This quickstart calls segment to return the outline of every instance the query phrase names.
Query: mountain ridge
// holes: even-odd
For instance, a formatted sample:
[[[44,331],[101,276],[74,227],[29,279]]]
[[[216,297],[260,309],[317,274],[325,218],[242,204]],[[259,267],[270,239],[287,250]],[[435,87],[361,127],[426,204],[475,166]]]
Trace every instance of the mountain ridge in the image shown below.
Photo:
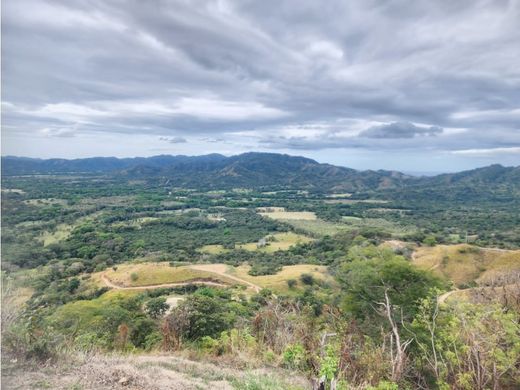
[[[505,167],[499,164],[455,173],[449,173],[426,177],[417,177],[392,170],[369,170],[361,171],[350,168],[319,162],[306,157],[274,153],[249,152],[227,157],[217,153],[198,156],[174,155],[160,155],[149,157],[119,158],[113,157],[96,157],[80,159],[38,159],[9,156],[2,157],[2,175],[7,176],[45,174],[101,174],[124,178],[138,178],[152,180],[159,178],[168,178],[177,186],[213,188],[249,187],[278,187],[350,192],[398,188],[412,186],[446,185],[451,186],[497,185],[520,186],[520,167]]]

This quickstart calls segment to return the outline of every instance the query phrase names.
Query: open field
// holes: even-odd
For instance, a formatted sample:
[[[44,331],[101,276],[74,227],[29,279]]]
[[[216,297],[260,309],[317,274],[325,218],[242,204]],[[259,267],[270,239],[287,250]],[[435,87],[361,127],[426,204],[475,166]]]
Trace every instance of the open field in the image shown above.
[[[259,214],[266,217],[277,220],[316,220],[317,218],[314,212],[303,211],[295,212],[288,211],[282,210],[275,210],[272,208],[267,208],[267,211],[258,211]]]
[[[281,250],[286,250],[295,245],[301,243],[306,243],[314,240],[304,235],[289,232],[277,233],[269,235],[265,238],[265,245],[261,245],[257,242],[242,244],[237,244],[234,249],[241,249],[251,251],[257,250],[262,252],[271,253]],[[221,245],[215,244],[217,245],[206,245],[201,248],[201,252],[209,254],[217,254],[226,252],[230,249],[226,249]]]
[[[347,198],[352,196],[352,193],[334,193],[333,194],[329,194],[328,193],[327,198]]]
[[[104,277],[114,284],[121,287],[142,287],[154,285],[189,282],[199,280],[204,280],[220,282],[227,284],[236,284],[236,280],[214,273],[198,269],[194,269],[189,266],[172,267],[168,264],[164,263],[142,263],[140,264],[125,264],[118,266],[116,270],[112,269],[93,275],[94,278],[100,279]]]
[[[328,199],[324,201],[325,203],[330,204],[356,204],[360,203],[375,204],[383,204],[388,203],[390,202],[385,200],[369,199],[358,200],[354,199],[343,199],[339,198],[341,199]]]
[[[298,264],[300,265],[284,266],[281,271],[273,275],[250,276],[248,273],[250,266],[246,265],[242,265],[238,267],[232,267],[228,268],[227,272],[234,276],[252,283],[264,288],[268,288],[278,293],[287,293],[290,291],[287,284],[287,280],[292,279],[297,280],[297,285],[294,290],[300,290],[302,287],[302,283],[299,279],[302,274],[309,274],[313,275],[315,279],[332,282],[332,277],[327,272],[327,267],[323,266],[308,264]]]
[[[273,275],[252,276],[248,274],[251,266],[245,265],[234,267],[224,264],[196,264],[187,266],[173,267],[163,263],[143,263],[141,264],[128,264],[119,266],[116,271],[111,269],[93,275],[93,279],[99,284],[107,285],[116,288],[109,293],[117,295],[118,292],[135,292],[142,288],[153,286],[154,288],[165,287],[170,284],[195,282],[203,280],[230,285],[243,284],[256,293],[262,288],[268,288],[278,293],[290,293],[286,280],[293,279],[298,280],[294,291],[302,290],[303,284],[299,279],[302,274],[311,274],[316,279],[333,283],[333,277],[327,273],[327,266],[307,264],[284,266],[281,271]]]
[[[413,261],[418,267],[431,270],[435,273],[449,280],[452,280],[456,286],[460,287],[473,282],[484,284],[491,279],[514,270],[520,270],[520,250],[512,251],[501,250],[490,248],[481,248],[466,244],[458,245],[438,245],[434,247],[420,247],[414,252]]]
[[[285,222],[291,225],[296,229],[311,235],[319,237],[320,236],[330,235],[331,236],[342,231],[348,230],[348,226],[345,224],[330,222],[317,219],[315,220],[282,220],[282,222]]]

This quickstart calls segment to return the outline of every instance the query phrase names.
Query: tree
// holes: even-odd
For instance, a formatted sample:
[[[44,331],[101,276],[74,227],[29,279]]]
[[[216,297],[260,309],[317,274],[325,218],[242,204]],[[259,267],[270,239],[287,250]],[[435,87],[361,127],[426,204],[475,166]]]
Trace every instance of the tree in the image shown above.
[[[418,269],[402,257],[384,251],[379,253],[373,247],[356,251],[356,260],[341,264],[336,274],[343,291],[343,309],[357,318],[370,320],[366,321],[377,328],[382,319],[377,310],[377,303],[385,301],[385,291],[387,291],[388,297],[396,311],[395,315],[404,319],[410,321],[415,315],[418,309],[420,299],[425,298],[433,287],[443,289],[444,283],[429,272]],[[363,251],[367,256],[363,260]]]
[[[433,236],[428,236],[422,241],[424,245],[430,246],[432,247],[436,245],[437,243],[437,241],[435,237]]]
[[[68,290],[71,294],[75,292],[80,285],[80,281],[76,278],[72,278],[69,282],[68,286]]]
[[[300,280],[301,280],[303,284],[309,285],[313,285],[315,282],[315,280],[312,274],[309,274],[305,273],[300,276]]]
[[[162,297],[156,297],[158,298],[153,298],[148,301],[145,306],[145,309],[148,315],[153,318],[157,318],[163,315],[168,310],[170,306],[166,303],[166,298]]]
[[[223,331],[229,328],[234,321],[235,315],[223,299],[199,294],[195,294],[188,297],[177,306],[166,319],[169,329],[175,329],[176,333],[175,337],[195,340],[205,336],[217,337]]]

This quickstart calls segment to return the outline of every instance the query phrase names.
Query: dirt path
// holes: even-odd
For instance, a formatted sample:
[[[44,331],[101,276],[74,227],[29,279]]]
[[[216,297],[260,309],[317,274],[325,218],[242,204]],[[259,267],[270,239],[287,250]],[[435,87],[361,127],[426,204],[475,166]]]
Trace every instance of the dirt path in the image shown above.
[[[262,287],[243,279],[237,277],[231,274],[226,273],[228,266],[223,264],[197,264],[195,265],[191,265],[190,268],[197,270],[211,272],[239,282],[239,283],[247,285],[255,290],[256,294],[261,291]]]
[[[101,279],[105,285],[111,288],[121,290],[137,290],[173,287],[186,286],[186,285],[195,284],[219,287],[227,287],[229,284],[200,280],[195,280],[187,282],[181,282],[141,286],[134,286],[130,287],[118,285],[114,283],[104,275],[102,275]],[[188,267],[195,270],[210,272],[235,281],[241,284],[246,285],[251,288],[257,293],[262,289],[261,287],[248,281],[227,273],[227,266],[223,264],[195,264]]]
[[[195,280],[187,282],[183,282],[160,284],[156,285],[136,286],[126,287],[115,284],[111,281],[104,275],[100,277],[107,287],[119,290],[135,290],[154,289],[159,288],[178,287],[190,285],[205,285],[217,287],[227,287],[227,284],[214,282],[211,281]]]
[[[462,290],[456,289],[455,289],[442,294],[437,298],[439,304],[440,304],[444,303],[447,299],[448,298],[454,293],[461,291]]]

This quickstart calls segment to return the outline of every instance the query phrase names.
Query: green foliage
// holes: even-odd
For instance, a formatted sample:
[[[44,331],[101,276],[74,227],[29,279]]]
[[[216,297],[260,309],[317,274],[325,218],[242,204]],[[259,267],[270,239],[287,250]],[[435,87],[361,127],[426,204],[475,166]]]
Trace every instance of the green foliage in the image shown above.
[[[233,388],[236,390],[304,390],[302,389],[291,385],[275,377],[257,374],[248,374],[243,378],[234,378],[232,381]]]
[[[337,276],[344,292],[343,306],[346,311],[361,319],[371,319],[373,326],[381,323],[381,317],[376,310],[378,303],[384,301],[384,291],[388,291],[391,303],[396,309],[396,315],[406,320],[411,320],[418,310],[419,300],[427,296],[431,288],[443,288],[443,283],[428,272],[420,270],[413,266],[406,259],[395,255],[389,250],[372,247],[363,248],[355,247],[348,253],[353,261],[344,263],[340,266]]]
[[[153,298],[147,301],[145,305],[145,310],[148,315],[154,319],[159,317],[163,315],[169,309],[169,305],[166,302],[166,298],[162,297],[156,297],[158,298]]]
[[[518,313],[505,312],[498,306],[463,304],[437,307],[435,294],[421,301],[420,309],[412,325],[421,361],[429,368],[431,377],[437,386],[441,387],[449,385],[465,389],[493,387],[498,388],[506,388],[520,384],[520,377],[516,368],[520,362],[520,330]]]
[[[398,384],[392,382],[384,381],[380,381],[377,386],[369,386],[365,389],[370,390],[399,390],[399,388]]]
[[[327,345],[325,356],[320,359],[320,376],[323,376],[329,381],[333,380],[336,376],[338,369],[339,359],[338,352],[333,345]]]
[[[314,284],[315,282],[314,277],[310,274],[303,273],[300,277],[301,282],[305,285],[309,285],[310,286]]]
[[[437,244],[437,241],[435,237],[430,235],[423,239],[422,243],[425,245],[433,247],[434,246]]]
[[[288,345],[285,350],[283,354],[283,361],[285,365],[289,368],[298,369],[304,369],[306,365],[306,352],[301,344],[297,343],[297,344]]]
[[[177,306],[166,319],[175,326],[180,332],[183,337],[189,340],[196,340],[205,336],[217,337],[223,331],[228,329],[234,323],[236,316],[234,306],[224,299],[219,297],[210,296],[207,294],[199,292],[188,297]]]

